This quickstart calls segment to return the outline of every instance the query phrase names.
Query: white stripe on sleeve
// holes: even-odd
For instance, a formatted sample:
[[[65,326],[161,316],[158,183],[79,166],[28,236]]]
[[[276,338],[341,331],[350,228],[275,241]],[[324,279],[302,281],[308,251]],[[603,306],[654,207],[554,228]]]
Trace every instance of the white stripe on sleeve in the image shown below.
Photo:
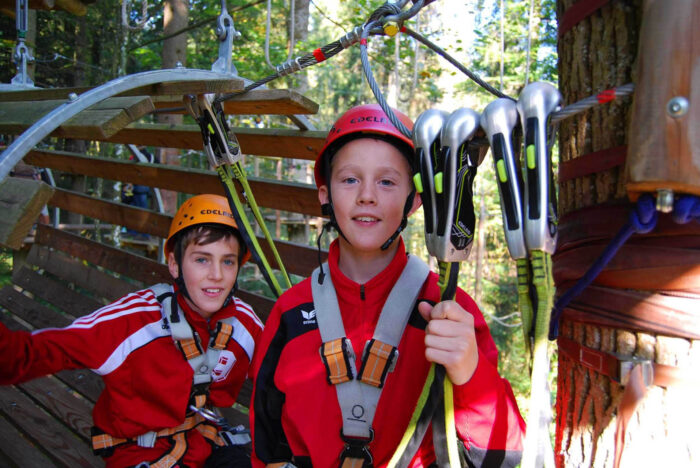
[[[158,320],[143,327],[125,339],[113,352],[101,366],[92,371],[100,375],[106,375],[112,372],[122,365],[131,352],[147,344],[156,339],[166,336],[170,336],[170,330],[162,326],[162,321]]]
[[[239,344],[244,350],[248,356],[250,362],[252,360],[253,354],[255,347],[255,342],[252,336],[243,323],[240,322],[237,318],[233,318],[232,321],[233,329],[233,333],[231,338]]]

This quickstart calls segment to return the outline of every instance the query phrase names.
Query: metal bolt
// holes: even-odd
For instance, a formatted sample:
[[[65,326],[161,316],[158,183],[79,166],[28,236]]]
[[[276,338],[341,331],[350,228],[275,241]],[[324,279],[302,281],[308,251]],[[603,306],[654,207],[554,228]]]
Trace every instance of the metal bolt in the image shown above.
[[[175,68],[180,69],[184,68],[184,67],[182,63],[183,62],[177,61],[179,62],[176,62]]]
[[[667,113],[672,117],[676,118],[680,117],[684,115],[688,112],[689,107],[689,103],[686,97],[681,96],[677,96],[669,100],[667,104]]]
[[[78,95],[77,94],[72,92],[68,96],[68,98],[70,101],[74,101],[78,99]]]
[[[657,189],[656,207],[657,211],[664,213],[670,213],[673,209],[674,198],[674,194],[672,190],[668,189]]]

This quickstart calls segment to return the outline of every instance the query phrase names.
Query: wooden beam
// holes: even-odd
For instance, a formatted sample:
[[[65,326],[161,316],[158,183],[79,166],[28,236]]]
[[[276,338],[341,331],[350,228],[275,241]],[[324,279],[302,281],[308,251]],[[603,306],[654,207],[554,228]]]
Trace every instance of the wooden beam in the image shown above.
[[[12,280],[14,284],[33,294],[35,296],[58,308],[74,317],[76,317],[88,314],[100,308],[103,304],[70,288],[65,284],[41,274],[25,266],[18,269],[13,269]]]
[[[39,216],[41,210],[53,193],[53,188],[42,182],[29,179],[10,177],[0,183],[0,208],[2,208],[2,216],[0,216],[0,245],[16,249],[20,248],[24,240]]]
[[[287,89],[260,89],[246,92],[223,102],[224,113],[231,115],[277,115],[300,114],[314,114],[318,112],[319,105],[306,97],[294,91]],[[172,113],[186,113],[181,99],[174,99],[168,96],[154,98],[155,109],[178,108]]]
[[[136,164],[118,160],[83,156],[72,153],[49,151],[31,151],[24,159],[28,164],[73,173],[150,186],[189,194],[212,193],[224,195],[223,187],[217,175],[212,171],[193,169],[184,169],[169,165],[156,165]],[[257,202],[262,207],[314,216],[322,216],[316,190],[312,185],[251,178],[249,182]],[[131,213],[120,222],[109,221],[115,216],[101,217],[98,210],[92,217],[131,228],[127,223],[143,225],[145,214]],[[51,201],[56,207],[58,203],[64,203],[65,194],[55,195],[56,199]],[[125,207],[119,203],[100,207],[105,210],[111,206]],[[142,228],[132,228],[140,232],[156,233]],[[64,208],[72,212],[77,206]],[[136,215],[138,219],[129,219],[132,215]],[[87,200],[93,197],[82,196]]]
[[[57,190],[47,204],[61,209],[82,214],[86,216],[122,226],[138,231],[167,238],[171,218],[153,211],[132,207],[118,203],[92,197],[84,194],[62,189]]]
[[[172,278],[166,265],[157,262],[153,260],[70,233],[45,225],[40,225],[37,230],[35,242],[53,248],[82,259],[94,265],[119,274],[139,281],[148,286],[162,282],[171,282]]]
[[[129,283],[110,274],[86,265],[82,261],[70,257],[62,252],[34,244],[26,261],[36,265],[52,274],[95,294],[95,296],[106,299],[106,304],[139,289],[140,285]]]
[[[158,96],[194,94],[221,93],[229,93],[239,91],[244,88],[244,80],[237,78],[224,79],[174,82],[155,84],[138,87],[120,94],[119,96]],[[66,87],[62,88],[41,88],[13,91],[0,91],[0,102],[60,100],[67,100],[71,92],[79,95],[95,87]]]
[[[282,157],[309,160],[313,161],[322,148],[326,137],[327,132],[317,131],[306,131],[272,128],[258,129],[237,127],[232,129],[233,133],[237,136],[243,152],[250,155]],[[186,125],[150,124],[134,123],[111,136],[100,140],[115,143],[143,145],[170,148],[204,150],[200,128],[195,125]],[[95,135],[95,139],[100,139],[99,135]]]
[[[83,111],[60,125],[51,135],[61,137],[80,139],[104,139],[113,135],[137,119],[153,111],[154,107],[149,96],[136,96],[134,97],[118,97],[107,99]],[[0,102],[0,133],[19,134],[30,127],[48,113],[67,101],[49,100],[48,101],[18,102]]]

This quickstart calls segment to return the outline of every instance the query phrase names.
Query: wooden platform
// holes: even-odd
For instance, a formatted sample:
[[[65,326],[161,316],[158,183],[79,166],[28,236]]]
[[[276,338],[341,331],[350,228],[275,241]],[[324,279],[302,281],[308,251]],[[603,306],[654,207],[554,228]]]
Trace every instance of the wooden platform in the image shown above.
[[[93,241],[81,236],[42,225],[35,231],[33,246],[16,251],[11,285],[0,289],[0,321],[15,329],[61,327],[128,292],[171,279],[166,266],[134,253]],[[60,373],[15,386],[0,387],[0,466],[104,466],[103,460],[92,455],[89,445],[92,408],[102,389],[102,380],[89,370]],[[241,80],[174,83],[145,87],[107,100],[79,114],[59,127],[51,136],[85,140],[159,147],[202,150],[201,130],[195,125],[174,126],[143,123],[148,114],[157,111],[181,112],[183,94],[228,93],[244,88]],[[25,163],[66,173],[149,186],[187,194],[210,193],[223,194],[222,184],[214,172],[154,164],[142,164],[57,151],[32,150],[24,158]],[[88,218],[80,223],[88,224],[93,220],[147,234],[154,242],[167,236],[171,216],[64,189],[56,188],[46,204]],[[312,160],[324,144],[326,132],[281,129],[234,128],[244,154]],[[67,101],[69,93],[81,94],[90,88],[64,88],[60,89],[0,92],[0,133],[19,134],[52,109]],[[292,215],[321,216],[315,186],[308,184],[250,178],[250,184],[258,204],[263,208],[286,211]],[[225,102],[225,112],[229,114],[303,115],[317,113],[318,105],[293,91],[264,89],[250,92]],[[276,245],[289,274],[307,277],[317,265],[317,251],[314,247],[276,240]],[[241,283],[237,296],[252,306],[258,315],[265,321],[274,301]],[[236,406],[223,411],[230,423],[248,423],[244,410],[251,398],[251,382],[245,382]],[[254,280],[248,285],[259,288]]]

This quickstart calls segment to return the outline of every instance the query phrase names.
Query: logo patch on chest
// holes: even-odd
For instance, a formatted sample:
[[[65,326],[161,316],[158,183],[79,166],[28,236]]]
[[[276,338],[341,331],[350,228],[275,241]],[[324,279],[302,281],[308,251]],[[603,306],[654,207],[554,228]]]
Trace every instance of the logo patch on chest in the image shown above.
[[[226,350],[222,350],[219,356],[218,362],[212,371],[212,378],[213,382],[225,380],[228,376],[236,361],[235,355],[230,351]]]
[[[305,325],[312,324],[316,323],[316,313],[315,309],[308,312],[302,309],[301,314],[303,318],[303,324]]]

